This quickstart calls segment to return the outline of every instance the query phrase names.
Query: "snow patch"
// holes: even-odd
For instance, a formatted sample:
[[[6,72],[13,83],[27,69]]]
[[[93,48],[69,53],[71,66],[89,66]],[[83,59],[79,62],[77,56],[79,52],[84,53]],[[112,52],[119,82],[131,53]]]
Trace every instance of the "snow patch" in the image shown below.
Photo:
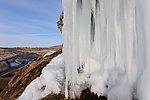
[[[44,69],[43,67],[42,73],[39,77],[34,80],[27,86],[25,90],[22,94],[18,99],[19,100],[35,100],[40,99],[46,96],[51,93],[60,93],[62,88],[63,88],[61,84],[61,82],[62,84],[65,77],[64,76],[64,61],[63,54],[61,54],[59,55],[53,59],[52,60]]]
[[[50,51],[46,53],[43,57],[45,57],[54,53],[55,52],[57,51]]]

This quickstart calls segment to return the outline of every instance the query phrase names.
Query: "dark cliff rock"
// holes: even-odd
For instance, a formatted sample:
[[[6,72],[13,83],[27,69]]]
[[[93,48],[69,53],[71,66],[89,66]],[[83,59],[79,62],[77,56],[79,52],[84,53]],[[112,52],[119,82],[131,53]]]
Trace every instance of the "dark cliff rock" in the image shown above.
[[[50,94],[41,100],[106,100],[108,99],[104,96],[97,96],[99,95],[92,93],[94,92],[89,91],[91,90],[87,88],[88,89],[83,90],[79,98],[71,99],[66,99],[64,95],[62,94]]]
[[[9,67],[8,63],[4,62],[6,61],[1,61],[0,64],[0,72],[2,72],[8,69]]]
[[[63,11],[60,16],[59,21],[57,23],[58,27],[62,33],[63,21],[64,15]]]

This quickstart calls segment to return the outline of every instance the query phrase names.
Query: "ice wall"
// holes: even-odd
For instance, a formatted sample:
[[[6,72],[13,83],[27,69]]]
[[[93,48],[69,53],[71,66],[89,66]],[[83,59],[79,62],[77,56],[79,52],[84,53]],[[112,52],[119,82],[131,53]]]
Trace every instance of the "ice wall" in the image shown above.
[[[63,2],[64,17],[63,36],[63,51],[65,58],[65,74],[66,72],[65,93],[66,97],[70,96],[73,97],[79,95],[79,89],[82,89],[83,85],[92,89],[90,90],[100,95],[106,95],[108,98],[108,100],[131,100],[132,97],[137,98],[141,100],[150,100],[150,76],[149,78],[150,72],[150,35],[150,1],[148,0],[62,0]]]

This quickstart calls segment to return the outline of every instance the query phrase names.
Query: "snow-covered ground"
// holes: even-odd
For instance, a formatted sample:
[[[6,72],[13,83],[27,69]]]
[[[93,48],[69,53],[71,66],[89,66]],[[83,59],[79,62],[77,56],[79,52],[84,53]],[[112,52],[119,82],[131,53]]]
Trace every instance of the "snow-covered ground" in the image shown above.
[[[44,97],[49,94],[52,93],[60,93],[60,91],[61,91],[63,87],[62,85],[64,82],[64,59],[63,54],[61,54],[56,57],[42,70],[42,74],[37,78],[30,83],[22,94],[18,99],[21,100],[37,100]]]
[[[46,53],[43,57],[45,57],[54,53],[55,52],[57,51],[50,51]]]

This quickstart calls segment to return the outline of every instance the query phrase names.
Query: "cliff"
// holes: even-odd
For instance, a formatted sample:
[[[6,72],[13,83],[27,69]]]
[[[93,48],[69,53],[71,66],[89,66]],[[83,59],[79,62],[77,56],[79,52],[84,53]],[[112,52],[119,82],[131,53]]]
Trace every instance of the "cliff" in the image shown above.
[[[57,21],[58,29],[62,32],[63,23],[64,13],[63,11],[60,16],[58,23]]]

